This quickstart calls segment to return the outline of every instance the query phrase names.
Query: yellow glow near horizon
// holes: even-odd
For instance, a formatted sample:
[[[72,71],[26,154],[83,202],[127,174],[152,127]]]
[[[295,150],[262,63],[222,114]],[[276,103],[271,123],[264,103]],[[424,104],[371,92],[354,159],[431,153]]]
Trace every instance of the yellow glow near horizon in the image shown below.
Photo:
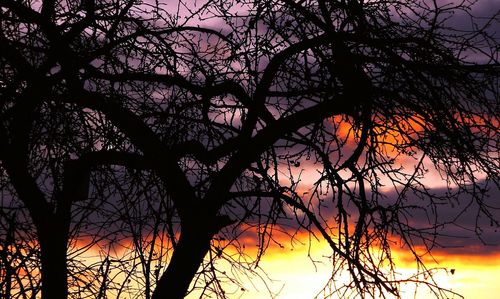
[[[306,233],[297,237],[303,243],[295,242],[292,248],[284,238],[278,238],[285,247],[271,246],[261,261],[260,266],[268,274],[267,285],[255,275],[249,275],[254,279],[249,279],[242,274],[239,276],[244,292],[237,286],[227,284],[223,285],[228,299],[244,299],[271,298],[270,293],[275,294],[277,299],[331,298],[336,299],[359,298],[354,296],[336,296],[322,291],[331,276],[331,262],[328,256],[332,253],[327,243],[312,239],[310,245]],[[469,253],[453,254],[445,249],[437,249],[432,256],[423,257],[427,268],[439,268],[433,277],[435,281],[439,286],[460,294],[468,299],[494,299],[500,296],[500,284],[496,283],[500,275],[500,253],[483,253],[479,246],[476,252],[467,249]],[[395,247],[391,253],[397,268],[398,278],[406,278],[412,276],[416,271],[414,260],[407,250]],[[419,286],[415,294],[415,284],[400,285],[401,299],[409,299],[414,298],[421,299],[434,298],[429,290],[423,285]],[[102,259],[97,256],[98,248],[89,250],[86,263],[95,263]],[[334,277],[338,285],[348,282],[349,277],[347,273],[342,272]],[[255,255],[257,247],[249,245],[256,240],[248,240],[244,241],[247,245],[246,253],[251,256]],[[186,298],[192,299],[197,298],[208,298],[195,291]],[[231,271],[229,267],[221,265],[220,270]],[[455,299],[460,297],[449,293],[448,299]],[[116,251],[117,257],[127,253]],[[130,286],[137,289],[140,294],[139,286]]]
[[[329,294],[321,291],[331,276],[331,267],[327,256],[332,252],[326,243],[314,241],[310,248],[306,245],[295,246],[293,250],[289,248],[271,248],[261,261],[260,265],[266,272],[272,280],[268,286],[278,299],[331,298],[340,298],[336,296],[327,297]],[[429,258],[425,265],[429,268],[439,268],[434,275],[434,281],[440,286],[457,293],[469,299],[495,299],[500,295],[500,284],[496,283],[500,275],[500,254],[479,255],[452,255],[442,251],[433,256],[436,262]],[[228,293],[227,298],[249,299],[270,298],[269,292],[263,283],[254,280],[253,285],[248,282],[245,286],[245,292],[238,292],[233,295]],[[399,277],[409,277],[416,272],[416,265],[412,262],[410,254],[402,249],[394,252],[394,257]],[[432,293],[425,285],[420,285],[416,290],[414,284],[405,284],[400,287],[402,299],[416,298],[420,299],[433,298]],[[347,282],[348,276],[346,272],[335,278],[339,284]],[[462,297],[449,293],[448,298],[453,299]],[[198,298],[198,294],[194,293],[187,298]],[[355,297],[340,297],[344,298],[357,298]],[[316,260],[314,264],[311,259]]]

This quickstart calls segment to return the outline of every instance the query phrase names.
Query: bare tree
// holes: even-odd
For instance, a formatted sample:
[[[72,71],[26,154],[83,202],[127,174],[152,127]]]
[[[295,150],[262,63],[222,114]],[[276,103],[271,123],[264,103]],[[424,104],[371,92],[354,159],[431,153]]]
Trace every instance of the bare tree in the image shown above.
[[[251,271],[273,241],[276,229],[292,234],[302,230],[326,240],[332,249],[332,274],[348,271],[353,282],[332,288],[340,294],[379,297],[398,295],[400,282],[426,283],[438,298],[448,292],[418,275],[405,281],[395,275],[389,236],[395,236],[413,253],[424,274],[430,274],[416,248],[422,245],[429,251],[440,245],[440,227],[458,220],[442,220],[438,207],[461,201],[465,209],[476,208],[476,218],[485,218],[498,228],[497,206],[486,201],[488,188],[498,188],[499,85],[498,38],[492,29],[498,26],[498,13],[486,19],[475,19],[470,13],[473,2],[454,4],[428,0],[370,1],[223,1],[192,4],[181,1],[163,4],[156,1],[26,1],[0,0],[0,148],[2,199],[0,218],[2,292],[14,298],[34,297],[41,291],[42,298],[129,296],[151,298],[181,298],[194,289],[201,289],[201,294],[227,298],[224,288],[239,281],[217,267],[221,258],[243,271]],[[249,264],[227,253],[228,246],[245,256],[241,235],[253,233],[260,250]],[[433,166],[450,186],[445,192],[437,193],[425,186],[425,175]],[[471,30],[453,26],[454,14],[469,17]],[[314,181],[306,186],[302,181],[301,169],[314,169]],[[91,248],[99,247],[96,263],[85,263]],[[426,216],[424,225],[410,220],[417,215]],[[16,267],[26,269],[27,277],[22,279]],[[479,238],[482,221],[476,227]]]

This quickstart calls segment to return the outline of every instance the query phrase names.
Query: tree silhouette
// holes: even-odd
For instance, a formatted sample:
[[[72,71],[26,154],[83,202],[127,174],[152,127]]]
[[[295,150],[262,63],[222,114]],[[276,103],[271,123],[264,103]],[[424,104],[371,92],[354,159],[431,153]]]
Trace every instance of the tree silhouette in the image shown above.
[[[465,1],[456,5],[427,0],[371,1],[224,1],[200,3],[117,0],[109,1],[26,1],[0,0],[0,152],[1,168],[0,259],[1,291],[8,298],[46,298],[130,296],[153,298],[181,298],[194,289],[201,289],[202,296],[227,297],[224,288],[239,281],[217,267],[221,258],[243,271],[252,271],[279,230],[292,235],[303,230],[324,239],[331,247],[334,274],[347,270],[353,282],[333,288],[340,294],[378,297],[398,294],[401,281],[395,274],[391,252],[392,240],[398,239],[413,254],[426,275],[431,273],[422,262],[419,245],[430,251],[439,245],[440,228],[459,220],[444,221],[438,212],[441,205],[463,204],[457,215],[474,206],[477,219],[486,219],[498,228],[495,207],[486,201],[488,188],[498,188],[499,84],[498,37],[491,28],[498,25],[498,15],[475,19],[470,13],[472,5]],[[425,177],[434,167],[450,187],[439,194],[425,185]],[[243,235],[251,235],[259,249],[251,264],[245,262]],[[439,298],[447,291],[417,275],[410,281],[427,284]],[[468,16],[471,30],[453,24],[453,15]],[[306,169],[314,169],[311,183],[303,183]],[[93,263],[85,262],[96,247],[100,254]],[[418,215],[425,215],[426,223],[412,221]],[[479,238],[482,221],[475,222]],[[240,253],[240,258],[228,253],[229,249]],[[116,247],[127,248],[121,257]]]

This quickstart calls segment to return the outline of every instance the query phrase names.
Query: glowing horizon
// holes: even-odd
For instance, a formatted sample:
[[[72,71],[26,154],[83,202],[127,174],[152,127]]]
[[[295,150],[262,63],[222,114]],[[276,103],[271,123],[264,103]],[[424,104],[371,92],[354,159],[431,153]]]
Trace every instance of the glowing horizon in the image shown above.
[[[283,248],[276,246],[269,248],[266,254],[261,260],[260,265],[266,272],[273,284],[266,286],[258,280],[244,284],[245,291],[238,290],[233,294],[227,294],[229,298],[240,298],[245,299],[268,298],[271,292],[278,298],[294,299],[307,298],[358,298],[354,297],[334,296],[326,297],[328,288],[322,291],[331,276],[332,271],[329,258],[325,257],[331,254],[331,250],[325,242],[313,241],[309,248],[309,244],[298,245],[298,243],[292,248],[287,246]],[[500,275],[500,253],[488,253],[481,255],[455,253],[440,249],[433,254],[425,256],[427,269],[435,268],[433,278],[439,286],[461,295],[465,298],[494,298],[490,295],[500,293],[500,285],[495,282]],[[414,259],[405,248],[392,251],[399,278],[410,277],[417,271]],[[417,287],[412,283],[401,284],[401,298],[406,299],[415,298],[420,299],[431,298],[432,293],[423,283]],[[348,282],[348,274],[344,272],[335,278],[340,285]],[[198,292],[191,293],[187,298],[198,298]],[[450,292],[448,298],[462,298]]]

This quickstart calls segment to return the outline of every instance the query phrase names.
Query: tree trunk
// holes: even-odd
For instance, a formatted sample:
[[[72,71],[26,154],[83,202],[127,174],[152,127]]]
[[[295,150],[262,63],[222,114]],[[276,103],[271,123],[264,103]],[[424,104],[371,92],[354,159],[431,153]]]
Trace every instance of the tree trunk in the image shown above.
[[[47,219],[47,224],[42,228],[38,230],[41,256],[41,283],[42,299],[67,299],[68,295],[67,274],[67,241],[66,226],[57,221]]]
[[[201,226],[197,228],[182,230],[181,235],[165,273],[161,277],[152,295],[152,299],[181,299],[186,295],[188,288],[210,247],[210,241],[213,234],[207,233]]]

